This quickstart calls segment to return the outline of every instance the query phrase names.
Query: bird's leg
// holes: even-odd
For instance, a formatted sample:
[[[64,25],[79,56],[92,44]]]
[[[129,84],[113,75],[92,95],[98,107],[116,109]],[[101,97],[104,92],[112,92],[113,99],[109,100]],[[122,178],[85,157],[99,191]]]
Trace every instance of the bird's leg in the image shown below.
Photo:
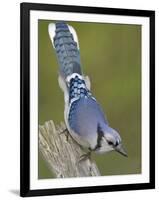
[[[60,132],[60,135],[65,133],[67,130],[67,128],[66,128]]]
[[[91,159],[91,151],[90,150],[84,154],[81,155],[78,161],[78,163],[79,163],[88,159],[92,160]]]
[[[60,135],[65,134],[66,138],[66,141],[68,141],[69,135],[68,131],[67,133],[68,129],[66,128],[59,133]]]

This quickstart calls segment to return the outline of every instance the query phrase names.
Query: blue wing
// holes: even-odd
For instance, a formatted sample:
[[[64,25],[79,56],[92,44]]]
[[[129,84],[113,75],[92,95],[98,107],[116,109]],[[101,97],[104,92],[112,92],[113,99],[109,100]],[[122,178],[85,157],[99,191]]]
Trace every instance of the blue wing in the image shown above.
[[[99,123],[104,125],[105,127],[106,123],[108,126],[108,123],[100,106],[95,99],[93,99],[90,95],[89,97],[85,96],[82,97],[72,103],[70,109],[68,121],[70,126],[72,130],[80,136],[89,141],[91,141],[87,138],[93,137],[97,138],[97,131],[98,125]]]

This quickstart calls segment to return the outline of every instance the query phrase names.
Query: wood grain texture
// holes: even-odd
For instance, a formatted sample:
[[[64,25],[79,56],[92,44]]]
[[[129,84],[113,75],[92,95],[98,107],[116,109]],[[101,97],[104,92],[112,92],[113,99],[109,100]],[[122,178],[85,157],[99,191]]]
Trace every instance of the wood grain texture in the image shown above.
[[[93,160],[89,157],[85,157],[85,159],[81,159],[81,156],[85,155],[86,153],[76,141],[72,138],[63,122],[59,125],[55,126],[54,122],[53,121],[49,121],[44,124],[45,125],[40,125],[39,128],[39,149],[44,159],[47,163],[50,169],[54,176],[58,178],[75,177],[99,176],[100,176],[100,173],[97,166]]]

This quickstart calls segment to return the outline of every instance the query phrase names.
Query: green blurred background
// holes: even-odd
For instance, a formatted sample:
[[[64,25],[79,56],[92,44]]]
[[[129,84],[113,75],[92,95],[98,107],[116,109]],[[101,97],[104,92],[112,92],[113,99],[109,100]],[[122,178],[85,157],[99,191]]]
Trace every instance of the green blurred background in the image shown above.
[[[84,74],[89,75],[91,80],[92,92],[102,107],[107,116],[109,122],[111,126],[119,131],[128,154],[128,158],[122,156],[114,151],[106,154],[100,155],[93,154],[93,158],[96,162],[102,175],[111,175],[132,174],[141,173],[141,25],[131,25],[98,23],[66,22],[74,27],[78,36],[80,47],[81,60]],[[57,76],[58,78],[58,65],[56,55],[51,43],[48,33],[48,24],[54,21],[39,20],[38,27],[39,44],[38,42],[39,59],[39,124],[43,125],[45,121],[52,120],[57,124],[64,120],[63,114],[64,106],[63,94],[58,85]],[[47,165],[39,152],[39,165],[38,172],[39,178],[51,178],[53,177]]]

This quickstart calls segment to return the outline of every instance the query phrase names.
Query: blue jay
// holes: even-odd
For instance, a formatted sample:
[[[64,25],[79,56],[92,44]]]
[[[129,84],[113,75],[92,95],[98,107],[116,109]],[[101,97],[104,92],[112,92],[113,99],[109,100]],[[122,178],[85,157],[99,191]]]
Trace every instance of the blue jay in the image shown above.
[[[64,22],[58,22],[56,23],[50,23],[48,29],[49,34],[58,59],[59,67],[59,79],[58,77],[59,84],[64,93],[65,108],[64,115],[66,126],[69,131],[71,135],[77,143],[90,152],[102,153],[107,152],[114,150],[120,153],[125,156],[127,155],[122,145],[122,141],[120,136],[118,132],[114,129],[110,127],[108,122],[99,104],[95,98],[90,91],[91,87],[90,81],[88,76],[85,76],[82,72],[78,39],[75,30]]]

